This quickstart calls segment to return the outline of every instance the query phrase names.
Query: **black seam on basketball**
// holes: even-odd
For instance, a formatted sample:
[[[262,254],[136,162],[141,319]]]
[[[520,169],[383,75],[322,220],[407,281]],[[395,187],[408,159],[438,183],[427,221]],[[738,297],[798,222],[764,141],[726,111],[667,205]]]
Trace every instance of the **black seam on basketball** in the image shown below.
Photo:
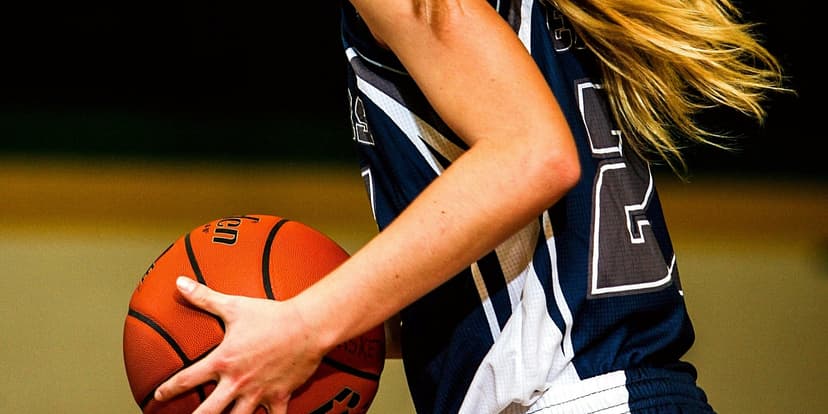
[[[144,409],[150,402],[154,397],[154,388],[149,394],[144,397],[139,405],[139,406],[143,412]]]
[[[156,322],[147,316],[129,308],[128,315],[133,317],[146,324],[159,334],[173,349],[182,361],[183,363],[187,364],[192,362],[180,347],[172,336],[167,332]]]
[[[205,357],[217,347],[213,346],[205,352],[193,359],[188,362],[184,362],[183,366],[172,373],[164,379],[161,383],[165,382],[172,377],[182,370],[188,367],[197,362]],[[154,397],[154,392],[160,385],[159,383],[150,393],[143,398],[139,404],[139,407],[143,410],[149,403]],[[204,384],[195,389],[202,403],[206,399],[207,395],[204,389]]]
[[[190,264],[193,269],[196,279],[202,284],[207,285],[206,281],[200,268],[191,243],[190,236],[189,232],[185,237],[185,247]],[[222,332],[226,332],[224,321],[220,318],[214,315],[211,315],[218,323]]]
[[[362,371],[338,361],[332,359],[328,357],[323,357],[322,362],[331,366],[339,370],[358,377],[378,382],[380,378],[380,375],[368,372]]]
[[[277,233],[284,224],[290,220],[287,219],[280,219],[270,231],[266,240],[262,256],[262,274],[263,288],[268,299],[274,300],[275,296],[273,290],[270,280],[269,263],[270,256],[272,249],[272,243]]]
[[[149,317],[138,312],[130,308],[128,311],[128,316],[135,318],[148,326],[161,336],[170,346],[181,360],[184,367],[189,366],[192,362],[180,347],[172,336],[167,332],[157,323]],[[140,405],[142,409],[147,405],[153,396],[152,392],[143,398]]]
[[[185,246],[188,258],[196,277],[199,282],[206,285],[206,282],[199,267],[198,262],[195,256],[194,250],[193,250],[190,238],[189,232],[185,237]]]

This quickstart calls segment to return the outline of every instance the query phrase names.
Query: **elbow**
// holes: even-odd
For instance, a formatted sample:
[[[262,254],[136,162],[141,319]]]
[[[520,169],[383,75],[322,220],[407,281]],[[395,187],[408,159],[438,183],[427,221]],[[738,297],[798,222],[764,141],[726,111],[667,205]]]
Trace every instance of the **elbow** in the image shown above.
[[[558,143],[554,146],[550,145],[535,153],[537,158],[534,163],[533,180],[538,185],[537,192],[543,198],[542,203],[547,206],[555,203],[559,200],[568,192],[577,185],[581,176],[581,167],[574,141],[570,138]]]
[[[576,186],[580,179],[581,175],[581,168],[576,151],[575,153],[560,157],[554,162],[554,178],[560,188],[561,196],[569,191]]]
[[[577,152],[574,148],[563,160],[559,161],[559,165],[558,169],[562,186],[565,190],[567,192],[577,185],[581,177],[581,167]]]

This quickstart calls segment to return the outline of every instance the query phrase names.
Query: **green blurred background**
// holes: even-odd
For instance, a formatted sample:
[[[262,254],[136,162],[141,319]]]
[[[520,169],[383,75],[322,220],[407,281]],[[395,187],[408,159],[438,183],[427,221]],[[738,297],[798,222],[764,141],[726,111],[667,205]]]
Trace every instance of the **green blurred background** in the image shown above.
[[[353,150],[344,85],[344,56],[340,50],[335,4],[230,5],[211,1],[194,8],[157,2],[97,4],[75,3],[48,7],[18,6],[0,16],[0,44],[4,63],[0,86],[0,352],[0,413],[139,413],[127,386],[121,354],[121,331],[129,295],[146,267],[172,240],[201,224],[222,216],[247,213],[275,214],[299,220],[324,231],[353,253],[375,233]],[[818,142],[823,136],[807,112],[821,95],[814,71],[817,66],[801,45],[806,37],[797,27],[809,27],[795,4],[780,10],[760,2],[747,5],[746,16],[767,23],[760,27],[771,48],[782,58],[800,95],[774,97],[767,123],[760,128],[731,113],[709,113],[702,122],[744,136],[736,153],[692,148],[690,182],[682,182],[660,169],[661,196],[673,234],[688,305],[696,324],[698,341],[687,357],[699,367],[701,384],[721,413],[822,413],[828,405],[828,331],[828,226],[825,164]],[[413,413],[400,362],[388,361],[372,413]]]

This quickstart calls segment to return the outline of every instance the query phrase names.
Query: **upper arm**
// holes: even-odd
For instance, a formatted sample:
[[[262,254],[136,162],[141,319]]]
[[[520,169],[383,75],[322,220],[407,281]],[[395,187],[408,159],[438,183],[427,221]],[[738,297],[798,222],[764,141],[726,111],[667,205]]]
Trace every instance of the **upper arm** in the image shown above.
[[[485,0],[351,0],[373,33],[395,53],[442,119],[464,140],[471,146],[483,139],[512,139],[519,137],[529,145],[547,146],[553,154],[562,151],[569,157],[576,158],[569,129],[553,95],[532,58],[513,30]]]

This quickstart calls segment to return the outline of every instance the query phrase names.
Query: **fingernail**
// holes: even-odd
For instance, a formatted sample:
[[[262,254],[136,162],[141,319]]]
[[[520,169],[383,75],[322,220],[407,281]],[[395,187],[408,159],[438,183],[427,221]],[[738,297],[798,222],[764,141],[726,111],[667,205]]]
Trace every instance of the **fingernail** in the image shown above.
[[[156,389],[154,395],[154,399],[160,401],[162,400],[163,396],[160,390],[161,389]]]
[[[183,276],[178,276],[176,283],[178,288],[183,292],[190,293],[195,287],[195,282],[191,279],[187,277]]]

